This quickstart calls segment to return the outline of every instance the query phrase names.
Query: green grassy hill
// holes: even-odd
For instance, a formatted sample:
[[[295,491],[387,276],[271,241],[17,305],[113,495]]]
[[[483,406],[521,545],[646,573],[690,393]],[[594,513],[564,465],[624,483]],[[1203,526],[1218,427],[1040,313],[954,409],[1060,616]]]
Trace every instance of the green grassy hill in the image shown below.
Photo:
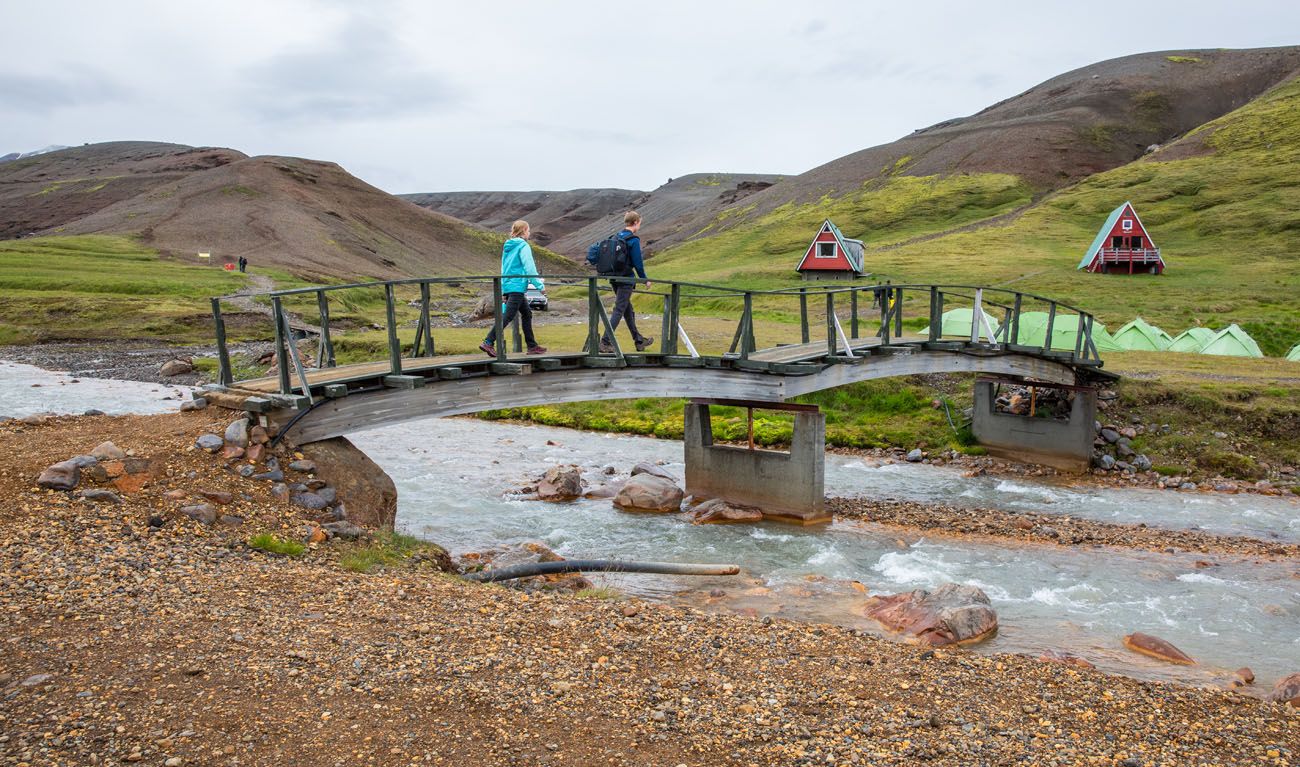
[[[1219,326],[1235,321],[1254,334],[1267,354],[1278,355],[1300,340],[1300,305],[1295,300],[1300,280],[1300,80],[1294,79],[1141,160],[1095,176],[1034,202],[1028,185],[1002,173],[917,178],[898,175],[872,181],[852,193],[806,205],[787,204],[743,227],[674,247],[653,260],[653,271],[666,278],[730,281],[758,288],[796,281],[794,267],[823,218],[831,218],[849,236],[867,241],[866,266],[875,279],[919,283],[939,282],[1002,285],[1071,302],[1092,311],[1112,327],[1140,315],[1174,333],[1196,324]],[[1093,275],[1075,270],[1079,260],[1109,211],[1130,199],[1166,258],[1169,270],[1162,276]]]

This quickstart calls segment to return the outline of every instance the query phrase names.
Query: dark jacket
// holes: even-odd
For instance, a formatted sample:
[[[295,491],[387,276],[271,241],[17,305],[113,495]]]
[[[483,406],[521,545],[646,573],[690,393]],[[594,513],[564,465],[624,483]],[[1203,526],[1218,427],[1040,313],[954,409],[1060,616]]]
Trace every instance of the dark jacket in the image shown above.
[[[648,279],[645,272],[640,241],[638,236],[626,229],[622,229],[617,235],[626,242],[632,267],[639,278],[643,280]],[[587,261],[593,264],[597,263],[601,243],[598,241],[590,246],[587,253]]]

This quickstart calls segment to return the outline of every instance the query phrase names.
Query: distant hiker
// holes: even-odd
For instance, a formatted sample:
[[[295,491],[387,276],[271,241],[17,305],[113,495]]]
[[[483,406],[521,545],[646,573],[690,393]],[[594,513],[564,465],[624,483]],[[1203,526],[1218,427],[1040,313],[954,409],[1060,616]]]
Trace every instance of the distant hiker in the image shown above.
[[[238,268],[241,273],[246,272],[248,261],[244,256],[240,256],[238,260]]]
[[[598,275],[616,278],[609,281],[615,292],[615,302],[611,320],[611,328],[616,330],[621,320],[625,321],[638,352],[652,345],[654,339],[640,334],[636,327],[631,298],[636,286],[634,274],[642,280],[647,288],[651,286],[644,269],[640,240],[637,234],[641,226],[641,215],[635,211],[625,213],[623,229],[610,237],[590,246],[587,255],[587,261],[596,267]],[[605,333],[600,342],[600,352],[605,353],[613,352],[614,348],[612,333]]]
[[[525,220],[517,220],[512,225],[511,238],[504,243],[501,259],[501,276],[509,278],[501,280],[501,288],[505,309],[502,321],[502,329],[511,324],[516,316],[520,316],[522,328],[529,354],[542,354],[548,350],[537,343],[532,326],[532,311],[526,299],[526,292],[531,286],[544,291],[544,281],[540,278],[527,240],[531,235],[530,225]],[[496,330],[495,325],[479,348],[489,356],[496,357]]]

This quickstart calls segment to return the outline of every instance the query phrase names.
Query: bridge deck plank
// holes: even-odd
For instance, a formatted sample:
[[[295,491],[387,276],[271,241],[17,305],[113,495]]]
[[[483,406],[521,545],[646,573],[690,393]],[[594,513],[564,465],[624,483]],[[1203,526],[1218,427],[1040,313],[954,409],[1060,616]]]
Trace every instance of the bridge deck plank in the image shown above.
[[[749,359],[753,361],[779,363],[789,363],[814,360],[826,356],[828,352],[828,345],[824,340],[806,344],[788,345],[759,350],[750,354]],[[850,339],[853,352],[866,351],[881,345],[881,339],[877,337]],[[927,340],[926,336],[905,336],[901,338],[891,338],[891,344],[921,342]]]
[[[351,382],[383,377],[390,372],[390,362],[361,363],[307,371],[306,376],[311,387]],[[495,360],[480,354],[410,358],[403,358],[402,369],[404,374],[420,373],[448,367],[462,367],[475,364],[487,365]],[[278,377],[273,376],[237,382],[233,386],[242,390],[269,393],[278,392]],[[508,360],[521,362],[532,359],[582,359],[585,355],[581,353],[549,353],[541,357],[510,356]]]

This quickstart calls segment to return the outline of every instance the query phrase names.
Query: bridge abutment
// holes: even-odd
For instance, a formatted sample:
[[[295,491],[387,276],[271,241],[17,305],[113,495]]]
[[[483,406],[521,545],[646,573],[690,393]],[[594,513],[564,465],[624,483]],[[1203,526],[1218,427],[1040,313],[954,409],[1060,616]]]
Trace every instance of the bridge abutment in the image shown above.
[[[1067,472],[1082,473],[1088,470],[1092,456],[1097,403],[1096,391],[1082,386],[1076,389],[1068,421],[995,412],[994,382],[979,379],[976,383],[971,428],[975,439],[993,455],[1011,460],[1045,465]]]
[[[765,518],[800,524],[811,524],[830,521],[831,515],[824,507],[824,482],[825,416],[814,407],[795,410],[790,452],[714,444],[709,403],[693,402],[685,406],[685,442],[686,492],[699,497],[720,498],[761,509]],[[760,403],[762,407],[785,409],[777,403]],[[730,401],[715,404],[738,404]]]

